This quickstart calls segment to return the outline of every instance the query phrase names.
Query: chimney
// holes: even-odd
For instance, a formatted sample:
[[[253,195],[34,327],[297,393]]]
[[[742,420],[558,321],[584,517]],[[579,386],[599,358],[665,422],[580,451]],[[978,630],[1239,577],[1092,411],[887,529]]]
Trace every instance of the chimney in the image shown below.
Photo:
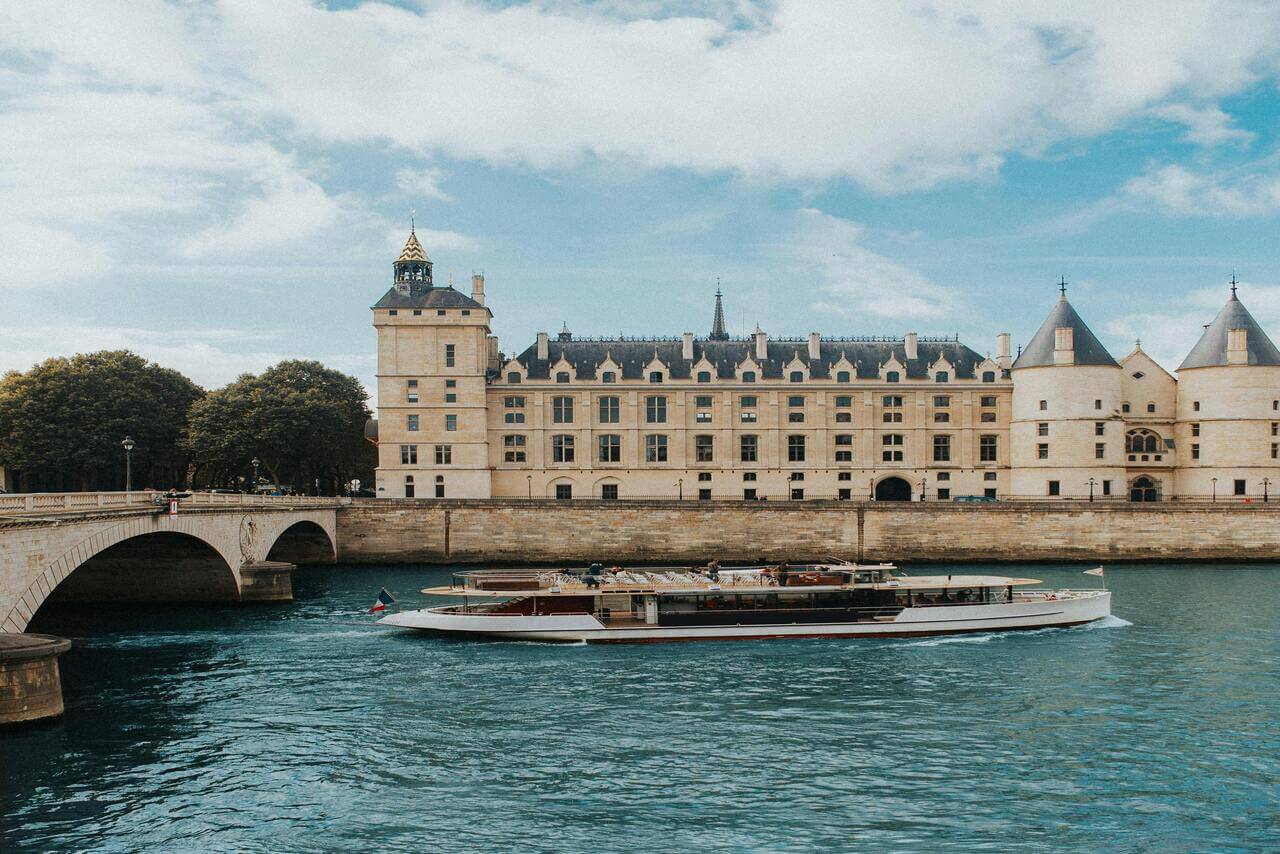
[[[1069,327],[1057,327],[1054,332],[1054,365],[1074,365],[1074,330]]]
[[[821,357],[821,349],[820,351],[821,337],[819,332],[810,332],[808,340],[808,355],[811,360],[819,360]]]
[[[1011,334],[1006,332],[997,334],[996,347],[996,360],[1001,368],[1008,369],[1012,365],[1011,352]]]
[[[1227,356],[1227,364],[1232,365],[1248,365],[1247,329],[1243,328],[1228,329]]]
[[[918,336],[916,332],[907,332],[904,338],[904,347],[907,360],[914,360],[918,358]]]
[[[682,335],[682,345],[681,356],[683,360],[692,361],[694,358],[694,334],[691,332],[684,332]]]
[[[472,279],[472,289],[471,298],[478,303],[484,305],[484,278],[483,274],[473,274]]]
[[[754,335],[754,357],[758,362],[767,360],[768,356],[768,341],[767,334],[757,326]]]
[[[537,335],[536,358],[540,360],[549,360],[549,334],[546,332],[539,332]]]

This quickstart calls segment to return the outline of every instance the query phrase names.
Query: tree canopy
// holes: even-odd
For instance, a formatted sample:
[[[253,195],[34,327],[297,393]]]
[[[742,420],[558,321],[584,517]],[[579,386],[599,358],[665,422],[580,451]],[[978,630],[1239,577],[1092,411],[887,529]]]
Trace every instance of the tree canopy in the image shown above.
[[[128,435],[136,442],[132,455],[134,487],[180,485],[184,480],[188,453],[184,445],[188,412],[204,391],[179,372],[154,364],[129,351],[103,351],[49,359],[24,372],[9,372],[0,379],[0,465],[21,471],[25,489],[66,490],[122,489],[125,481],[125,454],[120,442]]]
[[[251,459],[261,460],[261,473],[278,484],[289,484],[301,491],[312,492],[318,479],[324,492],[335,492],[352,477],[370,480],[376,452],[363,438],[364,425],[370,415],[363,386],[354,378],[311,360],[286,360],[258,375],[244,374],[229,385],[205,396],[192,407],[187,447],[192,451],[198,482],[209,485],[238,485],[252,474]]]

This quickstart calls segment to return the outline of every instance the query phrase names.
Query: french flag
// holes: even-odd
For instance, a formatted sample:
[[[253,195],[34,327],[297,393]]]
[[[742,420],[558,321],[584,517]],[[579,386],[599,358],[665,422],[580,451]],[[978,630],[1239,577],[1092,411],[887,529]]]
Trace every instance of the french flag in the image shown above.
[[[395,598],[384,588],[381,588],[374,605],[369,609],[369,613],[375,613],[385,611],[388,606],[396,602]]]

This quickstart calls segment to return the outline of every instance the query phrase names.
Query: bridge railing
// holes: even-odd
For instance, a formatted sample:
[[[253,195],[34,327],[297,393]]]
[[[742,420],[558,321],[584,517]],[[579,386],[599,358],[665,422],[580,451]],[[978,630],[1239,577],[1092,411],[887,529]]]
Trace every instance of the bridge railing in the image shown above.
[[[152,491],[114,492],[27,493],[0,493],[0,515],[34,515],[73,512],[93,512],[101,510],[128,510],[154,507],[164,493]],[[209,493],[195,492],[181,499],[182,507],[200,506],[219,507],[241,506],[246,507],[291,506],[336,506],[339,502],[339,498],[318,496],[281,496]]]

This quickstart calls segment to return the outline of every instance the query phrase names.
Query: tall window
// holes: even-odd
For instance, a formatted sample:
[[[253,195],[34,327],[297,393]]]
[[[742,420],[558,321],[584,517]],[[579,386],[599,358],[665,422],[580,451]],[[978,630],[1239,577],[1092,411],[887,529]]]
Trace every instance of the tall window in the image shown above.
[[[616,396],[603,396],[598,399],[598,405],[599,423],[606,424],[618,423],[620,419],[620,399]]]
[[[448,432],[453,432],[457,430],[457,414],[445,414],[445,430]]]
[[[886,434],[882,436],[882,460],[886,462],[899,462],[903,461],[903,453],[904,437],[900,434]]]
[[[1049,445],[1046,443],[1039,443],[1037,446],[1037,458],[1040,459],[1045,460],[1049,458]]]
[[[1049,424],[1046,422],[1042,422],[1037,424],[1037,436],[1049,436]]]
[[[419,415],[412,414],[407,416],[406,423],[406,429],[411,432],[415,432],[419,430]]]
[[[505,462],[526,462],[526,435],[507,435],[503,437],[504,457]]]
[[[456,367],[456,345],[452,344],[445,344],[445,367]]]
[[[983,435],[979,437],[979,460],[982,462],[996,462],[998,457],[998,436],[994,435]]]
[[[613,463],[620,462],[621,452],[621,437],[618,435],[607,434],[598,436],[599,461],[603,463]]]
[[[451,445],[434,445],[434,451],[435,461],[436,465],[447,465],[451,464]]]
[[[788,451],[788,462],[801,462],[805,461],[806,436],[802,435],[789,435],[787,439]]]
[[[758,436],[754,435],[742,435],[740,438],[740,458],[742,462],[758,462]]]
[[[668,458],[668,436],[661,434],[650,434],[645,436],[646,456],[646,462],[654,463],[667,462]]]
[[[574,399],[569,396],[557,396],[553,398],[553,423],[572,423],[574,419]]]
[[[757,403],[757,396],[742,396],[740,399],[740,420],[744,423],[756,423],[758,420],[758,414],[755,410]]]
[[[1105,455],[1105,443],[1095,443],[1095,459],[1104,459]]]
[[[713,445],[713,436],[709,435],[695,435],[695,462],[711,462],[714,460]]]
[[[951,459],[951,444],[949,435],[935,435],[933,438],[933,460],[936,462],[949,462]]]
[[[552,436],[552,461],[559,463],[573,462],[575,458],[574,445],[574,437],[571,435],[558,434]]]
[[[1040,400],[1038,404],[1039,410],[1043,411],[1047,411],[1048,407],[1047,400]]]
[[[650,396],[646,398],[646,423],[665,423],[667,419],[667,410],[666,397],[662,396]]]
[[[401,461],[402,465],[408,465],[417,464],[418,460],[417,449],[417,445],[400,445]]]
[[[523,410],[525,406],[525,398],[522,396],[506,396],[504,399],[504,423],[513,424],[521,424],[525,422],[525,414]]]
[[[415,404],[419,402],[418,380],[409,380],[407,383],[406,398],[406,403]]]
[[[852,434],[837,434],[835,437],[835,443],[836,447],[835,458],[836,462],[851,462],[853,456],[852,452],[853,438]]]

